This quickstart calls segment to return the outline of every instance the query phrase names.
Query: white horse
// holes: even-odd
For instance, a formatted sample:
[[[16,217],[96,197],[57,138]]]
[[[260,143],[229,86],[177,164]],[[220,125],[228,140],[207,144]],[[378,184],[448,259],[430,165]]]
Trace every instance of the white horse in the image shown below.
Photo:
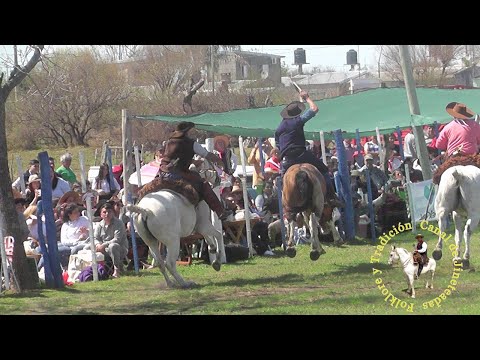
[[[448,169],[443,173],[439,184],[435,202],[435,210],[438,217],[438,226],[441,234],[445,232],[448,216],[451,212],[455,226],[455,240],[457,255],[453,260],[459,262],[461,232],[463,231],[463,235],[465,243],[465,252],[463,256],[465,266],[468,266],[470,255],[470,241],[471,235],[478,225],[480,220],[480,169],[475,166],[470,165],[466,166],[454,166]],[[440,236],[438,242],[432,255],[435,260],[440,260],[442,256],[442,250],[443,238]],[[467,219],[465,225],[463,225],[462,214]]]
[[[137,205],[127,205],[127,209],[131,212],[137,231],[153,253],[168,286],[172,287],[176,285],[167,274],[166,269],[170,272],[174,279],[181,287],[186,288],[196,284],[192,282],[186,282],[179,274],[176,269],[176,263],[180,250],[180,238],[189,236],[195,231],[203,235],[209,246],[209,252],[217,255],[212,264],[214,270],[219,271],[221,266],[220,255],[214,238],[219,238],[221,234],[214,228],[210,221],[210,210],[206,202],[202,201],[195,207],[182,195],[170,190],[160,190],[145,195]],[[160,254],[160,243],[164,244],[168,250],[165,261]]]
[[[418,270],[418,266],[419,265],[415,266],[413,260],[413,254],[409,252],[403,248],[397,248],[394,246],[392,246],[388,263],[390,265],[395,264],[399,259],[402,264],[404,273],[406,277],[407,281],[408,288],[407,293],[411,294],[411,298],[415,298],[414,282],[415,276]],[[436,263],[434,259],[430,258],[428,264],[422,268],[421,274],[431,273],[430,284],[429,283],[429,276],[426,277],[426,288],[433,289],[433,279],[436,268]]]

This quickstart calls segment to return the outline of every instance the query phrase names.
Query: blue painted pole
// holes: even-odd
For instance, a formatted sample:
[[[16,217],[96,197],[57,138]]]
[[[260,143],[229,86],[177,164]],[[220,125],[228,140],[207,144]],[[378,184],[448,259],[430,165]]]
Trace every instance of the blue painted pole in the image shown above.
[[[362,152],[363,149],[361,144],[361,140],[359,130],[357,127],[356,132],[356,142],[358,154],[357,158],[357,162],[360,167],[362,167],[364,164],[364,158]]]
[[[47,151],[38,153],[38,158],[40,163],[40,167],[42,187],[42,193],[43,211],[45,216],[46,230],[46,235],[48,247],[48,254],[55,287],[61,289],[64,285],[58,253],[58,249],[56,235],[56,229],[53,210],[51,170],[49,163],[48,155]]]
[[[37,204],[37,210],[36,214],[37,218],[38,234],[38,239],[40,244],[40,248],[42,252],[45,280],[46,285],[49,289],[54,287],[54,280],[53,275],[51,269],[49,257],[45,239],[43,231],[43,222],[42,218],[43,212],[43,200],[39,200]]]
[[[339,173],[337,170],[334,175],[334,181],[336,189],[337,192],[339,197],[345,201],[346,201],[344,198],[344,194],[341,182],[341,178]]]
[[[373,200],[370,173],[368,169],[365,170],[367,185],[367,191],[368,203],[370,218],[371,231],[372,241],[374,242],[376,241],[375,220],[375,213],[373,204]]]
[[[346,153],[345,148],[343,144],[343,139],[341,129],[334,130],[334,134],[337,152],[338,164],[338,171],[341,181],[341,188],[343,192],[343,197],[346,204],[344,211],[345,215],[345,228],[346,240],[355,240],[355,231],[354,216],[353,203],[351,193],[350,178],[350,174],[346,157]]]
[[[110,147],[107,144],[106,147],[106,158],[109,169],[109,184],[111,184],[110,189],[111,191],[114,183],[114,179],[112,167],[112,155]]]
[[[401,128],[398,126],[397,125],[396,130],[398,136],[399,148],[400,154],[402,161],[405,160],[403,144]]]
[[[265,164],[265,160],[263,156],[263,149],[262,145],[264,140],[264,138],[258,138],[258,140],[257,142],[259,151],[261,167],[261,172],[263,177],[265,176],[265,172],[264,170]]]

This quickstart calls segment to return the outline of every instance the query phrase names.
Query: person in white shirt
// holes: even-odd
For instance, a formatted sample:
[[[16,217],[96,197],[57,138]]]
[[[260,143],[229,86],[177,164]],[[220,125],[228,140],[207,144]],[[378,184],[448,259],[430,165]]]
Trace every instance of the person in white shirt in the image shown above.
[[[412,132],[410,132],[405,136],[404,141],[404,157],[407,158],[412,158],[412,161],[418,158],[416,151],[415,144],[415,140],[414,136]]]
[[[100,165],[99,172],[98,176],[94,180],[92,185],[92,189],[96,190],[99,195],[99,200],[105,199],[107,200],[114,196],[116,196],[120,190],[120,186],[115,178],[116,177],[112,177],[113,183],[110,182],[109,168],[108,164],[104,163]]]
[[[65,208],[63,218],[63,222],[60,239],[62,245],[71,249],[71,253],[72,255],[83,249],[87,239],[89,236],[89,221],[87,217],[81,215],[79,206],[74,203],[70,203]]]
[[[52,192],[52,199],[59,199],[67,192],[71,190],[70,185],[68,182],[57,176],[53,169],[51,169]]]

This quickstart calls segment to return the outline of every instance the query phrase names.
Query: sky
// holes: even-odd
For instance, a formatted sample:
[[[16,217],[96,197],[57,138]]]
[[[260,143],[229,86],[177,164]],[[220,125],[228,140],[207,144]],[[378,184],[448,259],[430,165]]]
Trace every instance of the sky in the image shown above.
[[[298,48],[303,48],[306,52],[306,60],[309,65],[303,65],[303,71],[307,70],[313,66],[332,67],[337,71],[348,71],[351,67],[346,65],[346,53],[351,49],[357,51],[358,55],[358,59],[362,68],[366,65],[370,67],[376,68],[378,60],[376,50],[379,45],[241,45],[242,50],[247,51],[255,51],[278,55],[286,56],[283,60],[287,66],[294,67],[294,50]]]
[[[242,50],[247,51],[254,51],[286,56],[282,59],[289,68],[295,68],[294,64],[294,50],[298,48],[303,48],[306,52],[306,60],[309,64],[303,66],[303,70],[307,71],[313,67],[318,66],[334,68],[337,71],[348,71],[351,67],[346,65],[346,54],[350,49],[354,49],[359,54],[358,59],[362,67],[366,66],[376,69],[377,66],[378,56],[376,49],[379,45],[241,45]],[[11,45],[0,45],[0,66],[5,60],[7,54],[10,59],[14,49]],[[19,46],[20,51],[25,51],[26,46]]]

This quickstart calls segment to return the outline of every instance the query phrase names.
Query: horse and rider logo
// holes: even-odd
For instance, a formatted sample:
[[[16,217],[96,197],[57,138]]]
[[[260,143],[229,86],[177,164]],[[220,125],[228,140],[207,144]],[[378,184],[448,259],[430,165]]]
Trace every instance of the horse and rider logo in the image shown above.
[[[412,313],[421,306],[402,295],[396,296],[392,292],[387,286],[387,282],[382,278],[388,273],[387,270],[380,270],[378,264],[381,258],[383,250],[396,235],[412,228],[411,224],[400,224],[393,226],[391,231],[379,237],[379,245],[376,246],[374,254],[369,258],[372,265],[372,272],[375,279],[375,284],[384,298],[385,302],[390,304],[390,306],[403,309],[408,312]],[[421,270],[417,269],[419,265],[414,262],[414,253],[407,250],[407,249],[391,245],[388,261],[388,265],[392,266],[398,263],[404,274],[407,281],[407,288],[406,292],[412,300],[416,298],[414,283],[422,274],[426,282],[425,287],[429,296],[431,296],[434,288],[433,283],[434,275],[436,270],[437,262],[431,257]],[[452,292],[457,290],[458,279],[462,270],[463,263],[454,259],[453,266],[453,270],[449,284],[441,293],[432,298],[422,302],[421,309],[427,309],[441,306],[441,304]],[[439,235],[437,230],[431,225],[427,227],[422,226],[422,229],[433,233]],[[426,186],[428,193],[430,196],[430,187]],[[426,243],[422,242],[425,249],[426,251]],[[423,234],[420,239],[423,240]],[[418,275],[419,270],[421,275]]]

